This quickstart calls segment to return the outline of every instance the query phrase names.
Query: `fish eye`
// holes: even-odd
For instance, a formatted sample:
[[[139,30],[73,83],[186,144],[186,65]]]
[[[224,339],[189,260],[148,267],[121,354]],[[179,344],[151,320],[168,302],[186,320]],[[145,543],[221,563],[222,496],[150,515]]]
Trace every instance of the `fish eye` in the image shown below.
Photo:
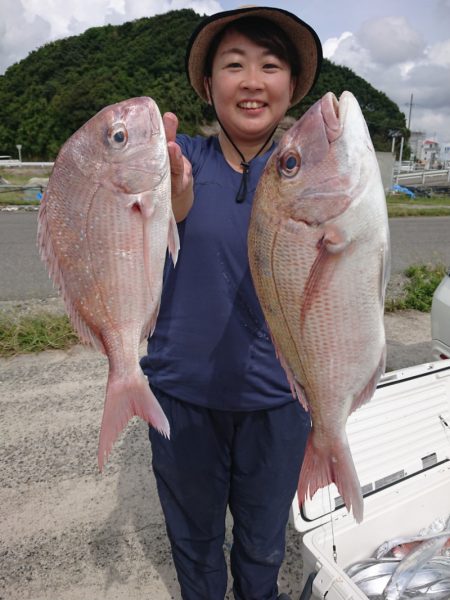
[[[116,123],[109,129],[108,133],[108,137],[110,142],[113,147],[119,149],[125,146],[128,140],[128,133],[126,128],[123,123]]]
[[[288,150],[285,154],[280,157],[278,167],[280,174],[281,174],[287,177],[292,177],[296,175],[300,168],[301,164],[301,158],[299,154],[296,150]]]

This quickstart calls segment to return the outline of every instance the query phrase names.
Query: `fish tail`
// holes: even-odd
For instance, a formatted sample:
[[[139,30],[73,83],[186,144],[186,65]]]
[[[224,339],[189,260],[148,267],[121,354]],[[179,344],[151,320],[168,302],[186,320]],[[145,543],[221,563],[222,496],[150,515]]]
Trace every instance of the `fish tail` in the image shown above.
[[[138,416],[150,424],[164,436],[170,438],[170,428],[169,423],[158,401],[151,390],[147,380],[142,373],[138,371],[133,374],[128,374],[120,378],[109,375],[107,386],[106,397],[99,438],[98,457],[99,470],[102,471],[114,443],[130,419],[134,416]]]
[[[363,499],[359,481],[346,438],[334,442],[332,446],[317,447],[314,442],[314,429],[308,439],[298,487],[298,498],[301,505],[306,498],[311,498],[319,489],[335,483],[348,511],[352,510],[355,520],[359,523],[363,518]]]

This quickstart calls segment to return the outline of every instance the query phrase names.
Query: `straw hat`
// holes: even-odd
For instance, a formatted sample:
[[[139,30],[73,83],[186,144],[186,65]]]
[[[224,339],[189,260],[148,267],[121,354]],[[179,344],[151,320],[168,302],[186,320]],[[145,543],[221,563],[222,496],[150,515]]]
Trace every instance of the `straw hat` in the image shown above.
[[[185,65],[189,81],[196,92],[203,100],[207,101],[204,85],[205,62],[209,48],[213,39],[226,25],[243,17],[252,16],[262,17],[277,24],[286,34],[297,51],[299,68],[299,74],[293,95],[291,105],[298,103],[302,98],[308,94],[318,77],[322,60],[322,50],[321,43],[315,31],[310,26],[295,15],[285,10],[271,7],[246,6],[233,10],[226,11],[214,14],[201,21],[192,34],[187,48]]]

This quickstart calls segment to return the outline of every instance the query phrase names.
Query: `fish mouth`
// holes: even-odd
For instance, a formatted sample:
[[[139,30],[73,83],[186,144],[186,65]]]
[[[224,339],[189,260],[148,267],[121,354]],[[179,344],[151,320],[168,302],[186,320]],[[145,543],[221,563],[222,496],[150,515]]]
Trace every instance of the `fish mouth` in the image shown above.
[[[328,140],[331,142],[339,138],[344,129],[347,118],[350,113],[355,115],[361,111],[357,100],[353,94],[348,91],[344,91],[338,99],[332,92],[328,92],[320,101],[321,105],[321,110]]]
[[[344,92],[341,96],[340,102],[333,92],[328,92],[321,100],[321,111],[325,127],[327,138],[329,142],[332,142],[339,138],[343,130],[343,124],[345,112],[345,107],[341,107],[341,103],[345,104]]]

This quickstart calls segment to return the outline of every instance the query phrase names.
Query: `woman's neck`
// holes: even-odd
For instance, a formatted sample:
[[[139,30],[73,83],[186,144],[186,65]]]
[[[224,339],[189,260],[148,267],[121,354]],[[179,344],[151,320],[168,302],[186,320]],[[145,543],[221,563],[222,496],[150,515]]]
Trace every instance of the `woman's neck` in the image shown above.
[[[242,158],[236,150],[222,129],[220,129],[218,139],[225,159],[232,168],[238,172],[242,172],[242,165],[241,167]],[[264,144],[264,148],[261,149],[261,145],[264,141],[264,140],[257,144],[242,144],[236,145],[248,163],[257,153],[261,154],[270,147],[272,141],[272,137]]]

